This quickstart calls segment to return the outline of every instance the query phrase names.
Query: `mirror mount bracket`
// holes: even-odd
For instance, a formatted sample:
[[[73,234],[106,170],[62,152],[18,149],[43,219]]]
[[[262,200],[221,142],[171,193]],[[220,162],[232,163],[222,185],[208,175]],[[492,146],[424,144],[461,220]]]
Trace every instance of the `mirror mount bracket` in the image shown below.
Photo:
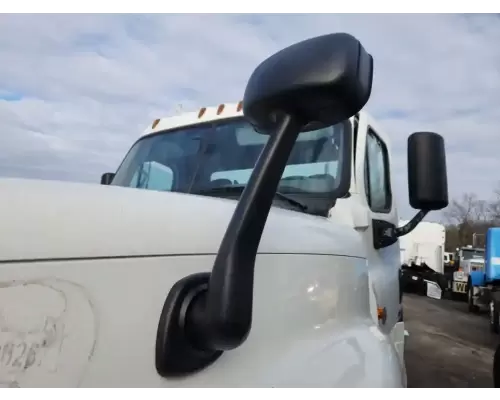
[[[107,172],[109,173],[104,173],[101,177],[101,185],[110,185],[113,179],[114,179],[115,173],[111,173]]]
[[[413,231],[429,212],[429,210],[420,210],[408,223],[401,227],[397,227],[392,223],[382,220],[373,220],[373,241],[374,247],[376,250],[387,247],[395,243],[399,237],[403,236]]]

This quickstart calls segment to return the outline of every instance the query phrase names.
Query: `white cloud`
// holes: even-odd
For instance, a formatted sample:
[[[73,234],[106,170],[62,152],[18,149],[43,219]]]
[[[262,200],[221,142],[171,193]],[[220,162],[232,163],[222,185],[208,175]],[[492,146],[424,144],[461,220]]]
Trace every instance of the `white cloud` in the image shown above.
[[[102,172],[115,169],[130,145],[154,118],[170,115],[177,104],[182,103],[185,109],[240,100],[248,75],[260,61],[275,51],[298,40],[333,31],[347,31],[360,39],[375,59],[375,85],[368,109],[388,131],[393,141],[394,161],[393,171],[396,195],[403,217],[411,217],[406,190],[406,137],[415,130],[431,130],[444,134],[447,144],[450,194],[455,196],[464,191],[475,190],[480,196],[487,197],[499,178],[500,160],[497,156],[496,136],[500,122],[500,51],[497,45],[500,39],[500,25],[496,16],[430,15],[339,15],[296,16],[172,15],[4,15],[0,16],[0,120],[2,124],[0,138],[0,175],[91,181],[97,182]]]

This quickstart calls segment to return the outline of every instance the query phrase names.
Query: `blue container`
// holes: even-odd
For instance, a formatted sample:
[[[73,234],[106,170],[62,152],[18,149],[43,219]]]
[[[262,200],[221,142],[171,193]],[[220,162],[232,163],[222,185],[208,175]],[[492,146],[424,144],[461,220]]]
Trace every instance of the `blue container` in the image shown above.
[[[500,230],[499,226],[494,228],[489,228],[486,235],[485,262],[485,277],[487,282],[491,282],[493,281],[500,280]]]

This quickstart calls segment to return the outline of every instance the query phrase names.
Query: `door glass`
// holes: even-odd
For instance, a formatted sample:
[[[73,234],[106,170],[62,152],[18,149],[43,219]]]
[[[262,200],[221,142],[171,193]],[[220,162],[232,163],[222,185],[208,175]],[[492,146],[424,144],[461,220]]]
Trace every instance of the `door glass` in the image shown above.
[[[365,173],[365,185],[369,206],[373,212],[382,213],[388,213],[392,205],[392,198],[389,177],[389,171],[388,152],[386,146],[378,137],[372,129],[369,129],[367,137]]]

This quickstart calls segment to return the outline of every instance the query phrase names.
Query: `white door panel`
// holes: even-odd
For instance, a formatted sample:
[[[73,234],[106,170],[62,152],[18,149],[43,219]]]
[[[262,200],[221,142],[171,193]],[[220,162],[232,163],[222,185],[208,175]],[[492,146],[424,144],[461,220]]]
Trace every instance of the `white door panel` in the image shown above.
[[[391,154],[388,137],[383,132],[367,114],[361,113],[359,120],[356,151],[356,190],[359,196],[359,202],[369,210],[369,219],[374,220],[380,220],[389,222],[397,226],[398,217],[394,197],[391,190],[392,186],[390,171]],[[386,322],[381,324],[381,329],[388,334],[397,322],[400,307],[399,300],[399,281],[400,253],[399,242],[385,248],[375,250],[373,239],[373,227],[362,232],[367,250],[371,277],[378,307],[386,308],[387,316]],[[378,144],[373,142],[373,137],[367,136],[370,129],[380,139],[379,146],[385,147],[385,168],[388,168],[387,180],[389,192],[391,199],[389,206],[386,210],[380,211],[374,206],[381,205],[379,200],[370,206],[366,180],[371,178],[372,182],[377,183],[377,173],[367,174],[366,163],[370,154],[367,150],[370,146],[376,149]]]

